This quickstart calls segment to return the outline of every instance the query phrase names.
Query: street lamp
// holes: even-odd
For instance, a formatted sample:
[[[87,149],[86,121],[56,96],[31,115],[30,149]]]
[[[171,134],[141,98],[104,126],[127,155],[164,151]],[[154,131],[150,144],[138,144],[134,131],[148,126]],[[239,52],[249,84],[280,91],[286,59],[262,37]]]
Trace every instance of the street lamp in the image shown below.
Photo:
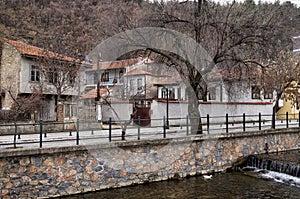
[[[167,105],[166,110],[166,129],[169,129],[169,90],[167,86],[166,88],[167,102],[166,107]]]
[[[100,56],[101,55],[97,54],[97,70],[96,72],[97,76],[96,74],[97,82],[96,93],[95,102],[97,118],[98,122],[102,120],[102,112],[101,101],[99,100],[102,100],[100,94],[100,66],[99,64],[100,60]]]

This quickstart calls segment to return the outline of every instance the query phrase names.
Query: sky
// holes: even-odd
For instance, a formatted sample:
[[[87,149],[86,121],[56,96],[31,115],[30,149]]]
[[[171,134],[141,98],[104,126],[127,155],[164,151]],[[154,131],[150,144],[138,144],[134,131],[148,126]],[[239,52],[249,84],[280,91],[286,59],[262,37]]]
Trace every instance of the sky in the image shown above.
[[[297,5],[297,7],[300,7],[300,0],[279,0],[281,3],[288,1],[292,2],[292,3]],[[231,2],[234,0],[213,0],[213,1],[222,3]],[[263,2],[268,2],[273,3],[277,1],[277,0],[260,0]],[[237,0],[236,1],[242,2],[245,0]],[[260,1],[258,0],[253,0],[257,3]],[[187,1],[185,0],[178,0],[181,1]],[[152,1],[154,0],[149,0]],[[163,0],[166,1],[168,0]]]
[[[289,1],[295,4],[299,7],[300,7],[300,0],[280,0],[281,4],[282,3],[286,1]],[[234,1],[232,0],[215,0],[213,1],[224,3]],[[277,1],[275,0],[260,0],[263,2],[268,2],[273,3]],[[257,3],[260,1],[258,0],[253,0]],[[239,1],[243,2],[245,0],[236,0]]]

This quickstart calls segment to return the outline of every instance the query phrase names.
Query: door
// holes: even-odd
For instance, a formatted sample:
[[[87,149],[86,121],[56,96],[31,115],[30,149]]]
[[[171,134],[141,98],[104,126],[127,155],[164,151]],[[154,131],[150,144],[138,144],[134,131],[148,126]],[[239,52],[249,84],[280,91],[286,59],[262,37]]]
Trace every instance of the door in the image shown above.
[[[140,125],[143,126],[147,126],[151,125],[151,116],[150,112],[151,108],[151,103],[150,101],[140,100],[141,101],[136,101],[133,106],[133,120],[134,124],[138,125],[138,117],[140,117]]]

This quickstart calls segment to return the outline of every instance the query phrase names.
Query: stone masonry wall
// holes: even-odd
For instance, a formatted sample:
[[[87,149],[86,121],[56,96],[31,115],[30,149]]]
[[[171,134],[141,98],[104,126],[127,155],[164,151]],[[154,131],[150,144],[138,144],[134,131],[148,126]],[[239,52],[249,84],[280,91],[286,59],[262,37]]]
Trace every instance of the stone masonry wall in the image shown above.
[[[11,108],[11,106],[13,102],[13,100],[9,93],[7,93],[8,89],[10,91],[12,95],[15,99],[17,95],[19,90],[20,77],[19,74],[21,62],[21,56],[15,48],[5,42],[3,43],[2,50],[1,64],[0,68],[1,78],[0,80],[1,88],[5,90],[6,91],[5,96],[2,100],[3,100],[2,108],[7,109]]]
[[[265,153],[266,149],[271,152],[299,149],[300,140],[299,136],[300,129],[295,128],[280,130],[271,130],[267,131],[229,134],[189,136],[184,138],[140,141],[116,142],[94,146],[79,146],[55,148],[31,149],[13,149],[0,151],[0,198],[39,198],[66,195],[143,183],[151,181],[158,181],[170,179],[176,177],[183,177],[214,172],[221,172],[229,168],[240,158],[253,154]],[[266,148],[266,142],[269,146]]]

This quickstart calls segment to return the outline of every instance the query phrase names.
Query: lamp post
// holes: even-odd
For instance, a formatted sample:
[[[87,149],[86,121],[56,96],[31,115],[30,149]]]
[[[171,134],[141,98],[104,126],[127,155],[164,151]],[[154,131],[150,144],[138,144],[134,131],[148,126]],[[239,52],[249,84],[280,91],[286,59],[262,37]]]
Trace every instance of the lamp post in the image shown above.
[[[166,117],[166,129],[169,129],[169,91],[168,87],[166,87],[167,99],[166,115],[167,119]]]
[[[97,69],[96,73],[97,79],[96,96],[95,100],[96,112],[98,123],[101,119],[102,121],[102,111],[101,104],[100,99],[101,101],[100,90],[100,65],[99,67],[100,56],[101,55],[97,54]]]

